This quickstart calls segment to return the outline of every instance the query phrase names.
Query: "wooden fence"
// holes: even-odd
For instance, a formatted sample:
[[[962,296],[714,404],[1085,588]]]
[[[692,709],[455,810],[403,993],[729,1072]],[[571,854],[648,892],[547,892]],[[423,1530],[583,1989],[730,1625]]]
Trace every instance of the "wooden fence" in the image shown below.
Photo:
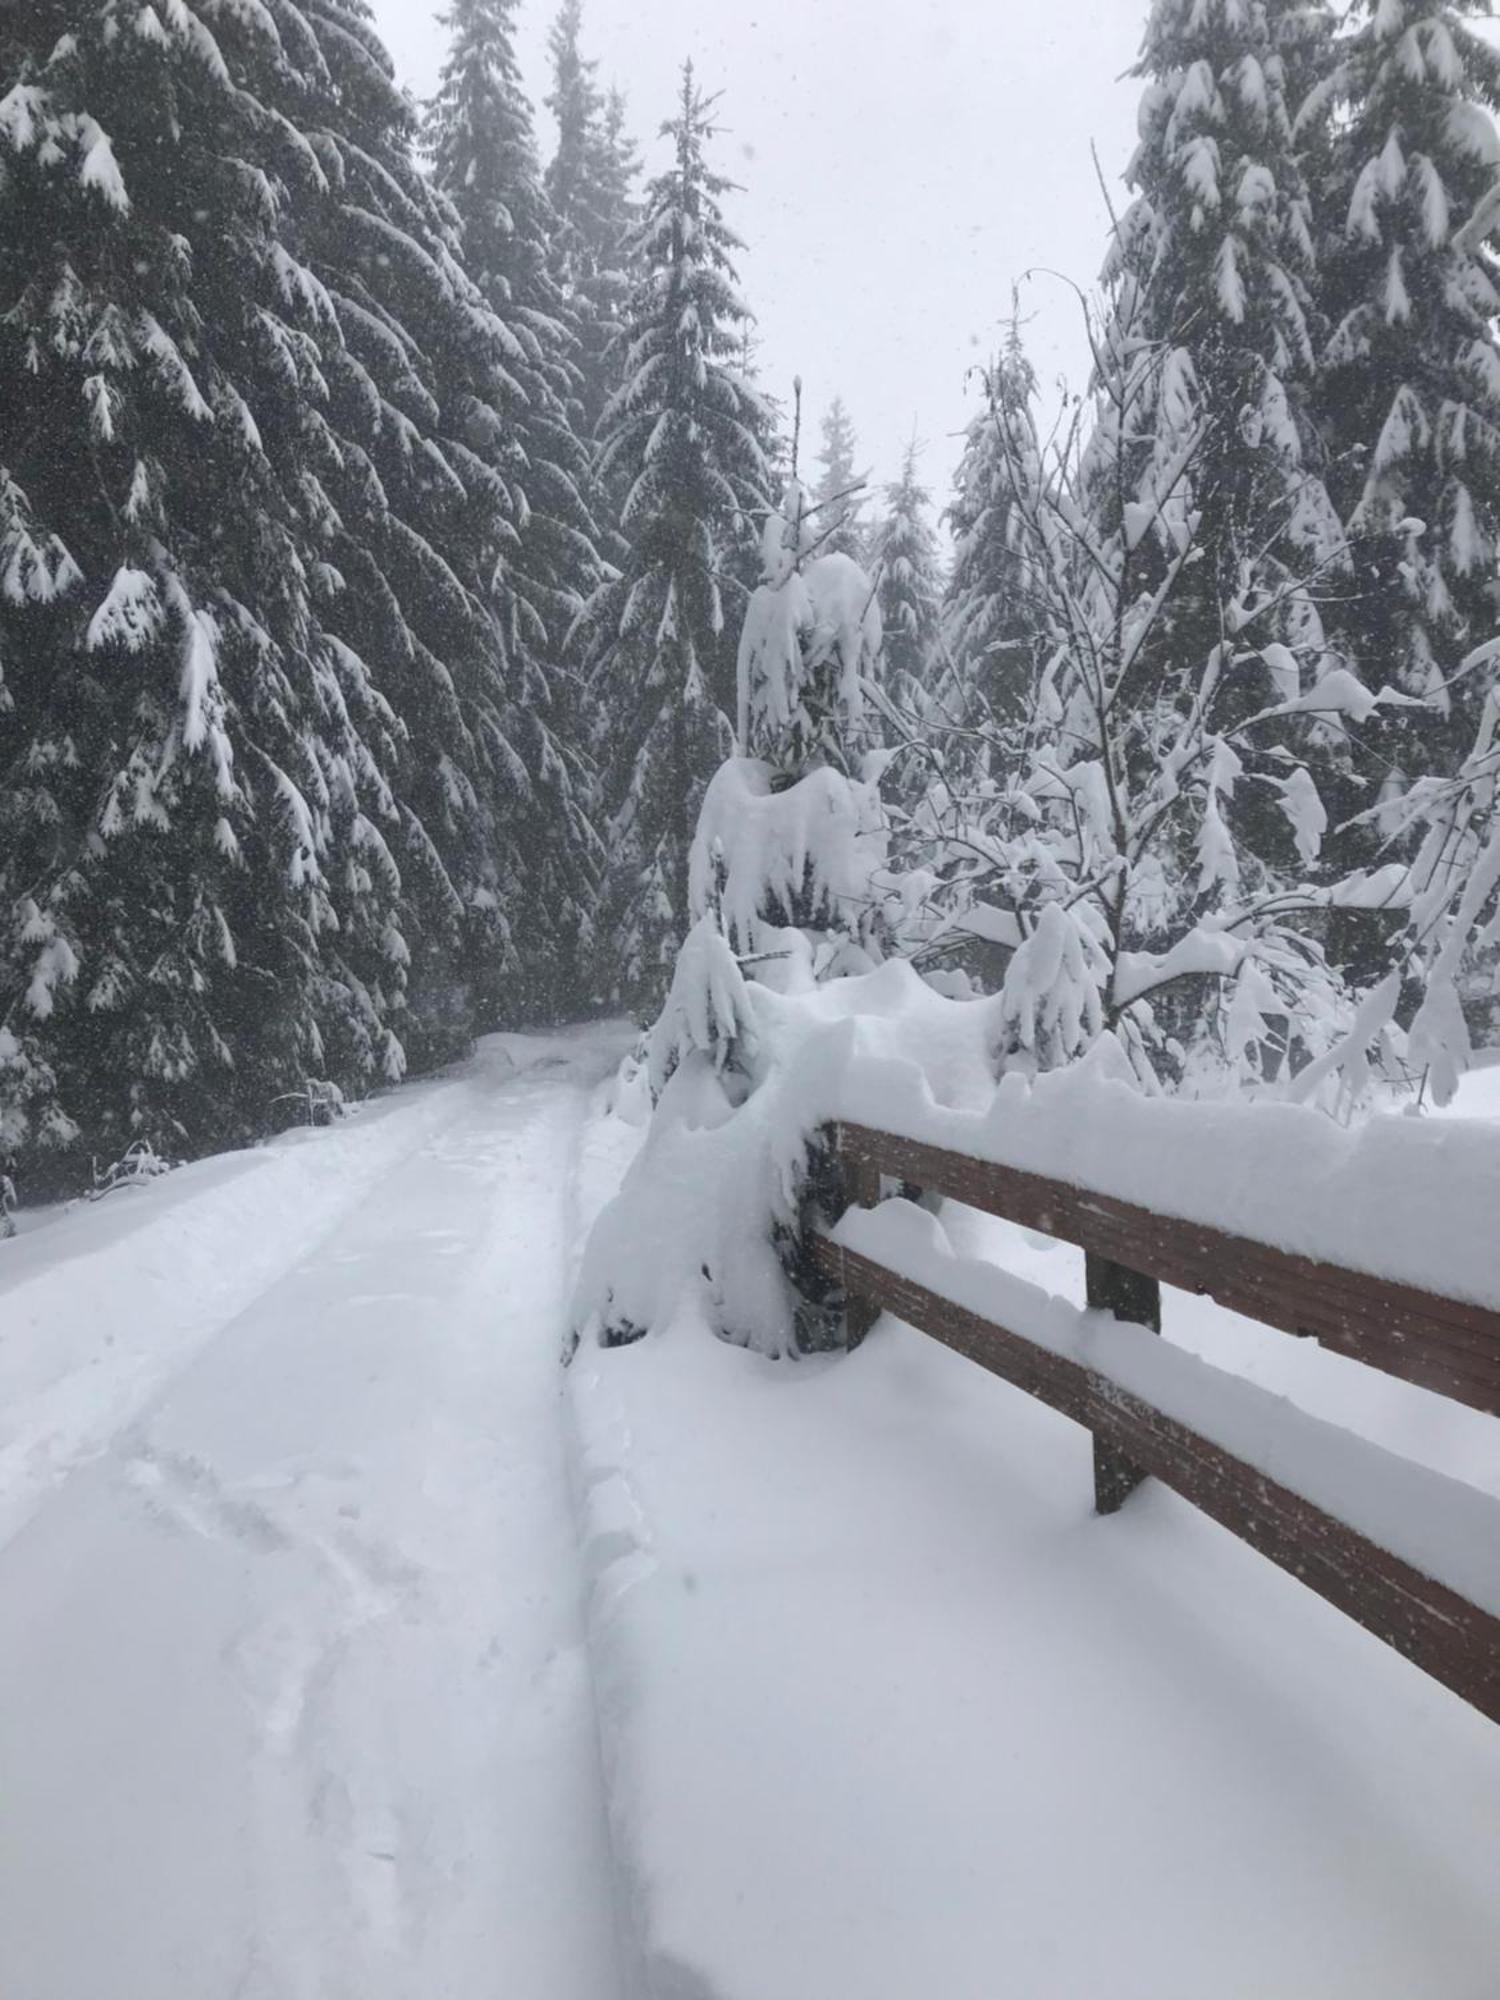
[[[1158,1478],[1494,1720],[1500,1721],[1500,1619],[1337,1516],[1082,1363],[979,1316],[955,1301],[825,1236],[813,1246],[818,1265],[849,1297],[851,1342],[860,1339],[880,1309],[892,1312],[1093,1432],[1096,1509],[1114,1513],[1147,1475]],[[1235,1311],[1493,1415],[1500,1415],[1500,1313],[1329,1266],[1227,1233],[1133,1206],[1114,1197],[853,1124],[842,1124],[835,1137],[852,1201],[868,1208],[880,1203],[884,1179],[945,1196],[1083,1249],[1089,1306],[1160,1332],[1162,1283],[1212,1298]],[[1374,1469],[1387,1455],[1369,1445]]]

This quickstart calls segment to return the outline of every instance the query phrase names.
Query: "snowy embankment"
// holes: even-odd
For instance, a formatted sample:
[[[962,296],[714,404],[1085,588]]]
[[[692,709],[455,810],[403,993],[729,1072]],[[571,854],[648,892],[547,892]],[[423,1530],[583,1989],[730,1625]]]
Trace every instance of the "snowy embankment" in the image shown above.
[[[613,1894],[557,1367],[577,1238],[576,1167],[590,1090],[622,1053],[616,1029],[546,1040],[496,1037],[448,1081],[402,1090],[338,1130],[217,1161],[67,1215],[0,1252],[0,1352],[7,1437],[0,1598],[0,1984],[5,2000],[484,2000],[614,2000],[619,1992]]]
[[[624,1350],[581,1349],[572,1370],[592,1586],[590,1624],[614,1830],[649,1992],[726,2000],[989,1999],[1265,2000],[1493,1999],[1500,1945],[1500,1731],[1167,1491],[1149,1485],[1112,1521],[1092,1517],[1088,1439],[1076,1427],[891,1319],[849,1359],[773,1363],[712,1339],[689,1292],[668,1329]],[[1179,1294],[1166,1294],[1166,1336],[1302,1407],[1489,1494],[1500,1494],[1500,1424]],[[1067,1248],[949,1205],[942,1220],[954,1246],[1066,1299],[1081,1295],[1082,1258]],[[599,1197],[639,1135],[606,1117],[591,1139]],[[1419,1145],[1500,1154],[1499,1127],[1422,1131]],[[1392,1137],[1348,1141],[1329,1128],[1331,1152],[1379,1160]],[[1489,1074],[1467,1086],[1468,1109],[1494,1111]],[[1304,1186],[1317,1165],[1302,1160],[1287,1182]]]

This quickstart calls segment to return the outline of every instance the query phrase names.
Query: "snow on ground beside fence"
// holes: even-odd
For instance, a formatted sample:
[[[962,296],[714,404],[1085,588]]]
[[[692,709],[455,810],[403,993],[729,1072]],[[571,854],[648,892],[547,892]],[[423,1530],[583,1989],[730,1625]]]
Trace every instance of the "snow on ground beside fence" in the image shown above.
[[[615,1839],[636,1946],[660,1992],[709,2000],[992,1998],[1000,1990],[1060,2000],[1107,1992],[1126,2000],[1411,2000],[1492,2000],[1500,1946],[1500,1731],[1171,1493],[1149,1483],[1113,1521],[1093,1519],[1089,1441],[1076,1426],[890,1318],[853,1357],[776,1364],[713,1340],[690,1292],[657,1338],[614,1353],[583,1347],[570,1374],[591,1597],[590,1625]],[[1500,1497],[1500,1423],[1188,1296],[1166,1291],[1165,1338],[1483,1493]],[[959,1256],[988,1258],[1060,1299],[1081,1302],[1083,1257],[1069,1247],[949,1203],[941,1223]],[[640,1127],[602,1117],[589,1140],[591,1213],[638,1154]],[[962,1104],[974,1086],[973,1045],[926,1044],[944,1095]],[[1454,1110],[1471,1121],[1500,1111],[1500,1070],[1469,1078]],[[1410,1470],[1395,1473],[1402,1492],[1453,1491]],[[1493,1519],[1493,1502],[1460,1492],[1454,1506]]]
[[[616,1849],[648,1992],[705,2000],[992,1999],[1001,1991],[1046,2000],[1266,2000],[1492,2000],[1500,1943],[1500,1731],[1165,1490],[1147,1487],[1112,1521],[1092,1519],[1089,1443],[1080,1429],[890,1319],[850,1359],[779,1365],[713,1340],[690,1309],[657,1339],[615,1352],[582,1348],[571,1372],[591,1584],[590,1633]]]
[[[834,1231],[837,1242],[1043,1349],[1095,1373],[1361,1532],[1381,1546],[1500,1618],[1500,1501],[1388,1451],[1375,1452],[1340,1425],[1308,1416],[1286,1401],[1158,1338],[1155,1333],[1078,1307],[988,1262],[957,1256],[941,1221],[908,1201],[892,1200],[873,1210],[851,1210]]]

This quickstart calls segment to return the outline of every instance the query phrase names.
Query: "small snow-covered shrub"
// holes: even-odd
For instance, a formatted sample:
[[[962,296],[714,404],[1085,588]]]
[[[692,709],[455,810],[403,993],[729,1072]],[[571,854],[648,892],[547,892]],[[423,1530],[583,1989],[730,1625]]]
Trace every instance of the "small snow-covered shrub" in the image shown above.
[[[308,1078],[299,1090],[282,1094],[274,1102],[296,1107],[296,1121],[310,1128],[330,1126],[349,1114],[350,1106],[344,1092],[335,1081]]]
[[[739,965],[728,943],[708,917],[696,922],[679,955],[664,1010],[645,1040],[644,1066],[654,1100],[659,1100],[686,1058],[707,1062],[721,1083],[742,1057],[754,1050],[755,1026]]]
[[[163,1159],[145,1139],[132,1142],[120,1158],[101,1170],[96,1159],[93,1166],[93,1186],[88,1192],[88,1200],[98,1200],[123,1187],[143,1185],[173,1171],[180,1162]]]
[[[946,1000],[903,961],[892,961],[864,975],[817,982],[806,959],[782,969],[789,990],[779,991],[735,972],[717,1018],[740,1022],[732,1065],[719,1066],[714,1050],[674,1039],[675,1060],[655,1106],[647,1137],[614,1201],[602,1212],[586,1246],[572,1317],[578,1336],[615,1346],[668,1325],[681,1310],[698,1310],[723,1337],[775,1358],[804,1353],[838,1343],[840,1299],[804,1262],[808,1230],[821,1210],[831,1222],[843,1205],[820,1136],[836,1110],[838,1082],[855,1060],[897,1060],[917,1067],[937,1102],[955,1108],[981,1108],[993,1098],[994,1002]]]
[[[850,775],[876,739],[867,719],[866,689],[876,674],[883,636],[876,587],[865,570],[848,553],[816,553],[822,530],[802,488],[793,480],[778,510],[769,516],[762,538],[762,579],[748,605],[739,645],[737,738],[741,748],[766,759],[790,776],[827,764]]]

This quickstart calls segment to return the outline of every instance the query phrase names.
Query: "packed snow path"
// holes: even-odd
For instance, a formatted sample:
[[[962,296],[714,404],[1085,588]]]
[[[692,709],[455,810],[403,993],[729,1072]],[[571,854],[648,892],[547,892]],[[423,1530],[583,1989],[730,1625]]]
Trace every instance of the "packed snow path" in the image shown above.
[[[0,1292],[0,1327],[50,1339],[79,1365],[33,1398],[46,1430],[0,1443],[0,1506],[22,1522],[0,1552],[0,1993],[21,2000],[614,2000],[619,1990],[593,1700],[583,1644],[557,1364],[575,1235],[575,1159],[590,1088],[620,1054],[607,1033],[550,1044],[492,1041],[457,1079],[407,1093],[335,1134],[217,1167],[180,1175],[187,1198],[153,1190],[123,1223],[111,1205],[65,1219],[54,1241],[81,1229],[90,1254],[56,1266],[41,1262],[50,1230],[16,1246],[21,1279]],[[224,1303],[219,1259],[257,1272],[258,1294],[216,1328],[192,1321]],[[328,1168],[338,1167],[354,1202],[310,1243]],[[181,1365],[162,1382],[153,1329],[134,1322],[146,1312]],[[92,1298],[92,1333],[68,1323],[69,1301]],[[111,1318],[130,1365],[112,1360]]]

